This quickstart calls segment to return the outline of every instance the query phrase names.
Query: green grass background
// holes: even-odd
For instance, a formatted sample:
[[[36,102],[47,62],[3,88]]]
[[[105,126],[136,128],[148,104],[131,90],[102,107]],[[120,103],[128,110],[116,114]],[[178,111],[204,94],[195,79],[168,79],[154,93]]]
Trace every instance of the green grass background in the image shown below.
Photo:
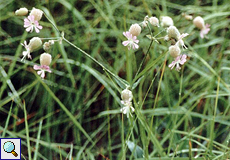
[[[230,158],[229,142],[230,138],[230,60],[230,34],[229,30],[230,20],[230,4],[228,0],[206,0],[202,1],[194,0],[185,1],[145,0],[38,0],[31,1],[14,0],[0,0],[0,38],[0,138],[22,138],[22,159],[88,159],[168,159],[221,159],[225,160]],[[125,39],[121,32],[128,30],[132,23],[141,23],[146,15],[159,17],[165,15],[170,16],[181,33],[190,33],[184,40],[189,49],[183,51],[189,58],[179,73],[167,67],[173,59],[167,53],[170,43],[159,39],[160,45],[154,42],[140,72],[135,79],[136,72],[150,45],[150,41],[145,35],[150,33],[145,29],[138,38],[140,48],[136,51],[129,51],[121,44]],[[43,38],[56,37],[61,36],[44,15],[40,23],[43,27],[40,33],[26,33],[23,27],[23,17],[14,16],[14,11],[21,7],[26,7],[31,10],[33,6],[42,9],[46,14],[56,25],[59,30],[65,32],[65,38],[83,50],[101,64],[101,67],[80,51],[64,41],[60,44],[56,43],[50,53],[53,58],[51,66],[53,73],[47,73],[45,80],[41,80],[32,67],[35,63],[39,63],[39,55],[43,52],[42,48],[32,53],[33,61],[20,62],[24,48],[19,44],[36,36]],[[129,119],[120,113],[120,92],[125,88],[122,80],[111,75],[108,70],[126,81],[131,85],[138,81],[137,87],[132,90],[134,97],[133,104],[136,112]],[[200,39],[199,30],[195,28],[191,21],[185,20],[181,13],[183,12],[196,16],[202,16],[207,24],[211,24],[211,30],[208,35],[208,39]],[[153,34],[158,34],[164,28],[152,28]],[[164,36],[167,32],[162,32],[158,37]]]

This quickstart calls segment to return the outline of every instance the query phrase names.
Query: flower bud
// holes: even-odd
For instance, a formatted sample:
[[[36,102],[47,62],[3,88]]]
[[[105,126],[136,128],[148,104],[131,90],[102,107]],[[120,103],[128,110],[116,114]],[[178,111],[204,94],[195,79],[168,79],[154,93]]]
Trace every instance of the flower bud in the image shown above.
[[[147,27],[147,23],[149,23],[147,21],[143,21],[142,23],[141,21],[141,24],[143,28]]]
[[[15,15],[20,16],[24,16],[28,14],[28,9],[24,7],[25,8],[21,8],[15,11]]]
[[[134,36],[138,36],[141,32],[141,27],[136,23],[137,24],[132,24],[129,30],[130,33]]]
[[[49,40],[49,41],[44,43],[43,45],[43,49],[47,52],[52,48],[50,47],[54,44],[54,40]]]
[[[203,18],[199,16],[198,16],[193,20],[193,24],[198,28],[201,29],[205,28],[205,24]]]
[[[45,42],[43,45],[43,49],[46,51],[49,51],[51,47],[50,43],[49,42]]]
[[[150,17],[149,20],[149,21],[151,25],[159,27],[159,22],[158,18],[154,17]]]
[[[37,49],[41,46],[42,46],[42,42],[40,38],[38,37],[33,37],[30,41],[28,45],[28,46],[30,50],[30,52],[32,52]]]
[[[49,66],[52,60],[52,56],[48,53],[44,53],[40,55],[40,64],[43,65]]]
[[[133,96],[131,91],[127,89],[126,89],[122,91],[121,94],[121,99],[124,101],[129,101],[130,102],[132,100]]]
[[[170,26],[167,30],[168,36],[169,38],[173,38],[177,40],[180,35],[180,33],[178,29],[174,26]]]
[[[163,16],[159,19],[161,19],[161,26],[164,27],[173,26],[174,24],[172,18],[168,16]]]
[[[148,21],[149,18],[147,14],[144,19],[144,21]]]
[[[173,45],[169,47],[169,51],[170,55],[174,58],[178,57],[180,55],[181,51],[178,45]]]
[[[190,15],[186,15],[184,16],[186,20],[192,20],[193,18],[194,17]]]
[[[39,9],[33,8],[31,12],[30,11],[30,15],[33,15],[34,17],[35,22],[36,21],[38,21],[42,18],[43,12],[43,11]]]

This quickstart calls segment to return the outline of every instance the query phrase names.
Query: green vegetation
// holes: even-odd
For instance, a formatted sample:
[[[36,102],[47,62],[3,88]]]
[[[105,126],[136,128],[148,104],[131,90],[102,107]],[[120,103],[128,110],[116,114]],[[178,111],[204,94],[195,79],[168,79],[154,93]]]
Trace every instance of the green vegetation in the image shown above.
[[[36,0],[32,1],[14,0],[0,1],[0,100],[0,138],[21,138],[22,159],[43,159],[47,160],[58,159],[91,159],[102,159],[113,160],[117,159],[182,160],[188,159],[209,160],[223,160],[230,159],[230,61],[230,34],[229,30],[230,20],[230,4],[228,0],[209,0],[205,1],[191,0],[187,1],[147,0],[53,0]],[[143,29],[138,37],[140,41],[138,50],[129,50],[121,43],[126,40],[122,33],[129,30],[130,26],[135,23],[141,23],[146,15],[151,16],[170,16],[173,20],[180,33],[190,33],[187,37],[183,39],[188,49],[182,51],[187,57],[187,61],[179,72],[167,66],[174,60],[167,51],[172,42],[159,39],[167,34],[163,27],[150,27],[159,44],[145,36],[150,34],[148,28]],[[21,45],[26,39],[27,43],[33,37],[40,37],[45,42],[47,38],[63,37],[62,43],[55,43],[50,52],[52,59],[51,67],[52,73],[47,73],[43,81],[33,68],[34,64],[38,64],[40,55],[44,52],[42,48],[32,53],[32,60],[21,61],[22,52],[26,49]],[[24,6],[30,10],[34,7],[41,9],[45,14],[39,23],[44,27],[39,33],[33,32],[28,34],[23,26],[25,16],[15,16],[14,11]],[[129,118],[121,112],[121,91],[125,89],[128,84],[133,94],[132,104],[136,111]],[[195,28],[192,21],[185,19],[182,13],[203,17],[206,23],[211,25],[211,30],[203,40],[199,35],[199,29]],[[64,32],[64,38],[60,33]]]

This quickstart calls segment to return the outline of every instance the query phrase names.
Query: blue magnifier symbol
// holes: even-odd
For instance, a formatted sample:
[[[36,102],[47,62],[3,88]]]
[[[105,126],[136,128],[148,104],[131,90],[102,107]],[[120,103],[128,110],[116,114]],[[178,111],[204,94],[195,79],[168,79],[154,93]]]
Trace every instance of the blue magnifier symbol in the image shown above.
[[[13,142],[9,141],[8,141],[4,143],[3,147],[5,152],[10,153],[11,153],[16,157],[19,155],[13,150],[15,150],[15,146]]]

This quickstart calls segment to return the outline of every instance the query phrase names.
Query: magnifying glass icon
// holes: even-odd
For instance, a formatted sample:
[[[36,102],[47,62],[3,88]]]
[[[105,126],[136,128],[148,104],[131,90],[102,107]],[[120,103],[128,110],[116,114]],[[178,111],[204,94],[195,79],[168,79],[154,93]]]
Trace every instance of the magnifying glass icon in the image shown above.
[[[13,142],[9,141],[8,141],[4,143],[3,147],[4,151],[8,153],[12,153],[16,158],[18,155],[14,150],[15,150],[15,146]]]

